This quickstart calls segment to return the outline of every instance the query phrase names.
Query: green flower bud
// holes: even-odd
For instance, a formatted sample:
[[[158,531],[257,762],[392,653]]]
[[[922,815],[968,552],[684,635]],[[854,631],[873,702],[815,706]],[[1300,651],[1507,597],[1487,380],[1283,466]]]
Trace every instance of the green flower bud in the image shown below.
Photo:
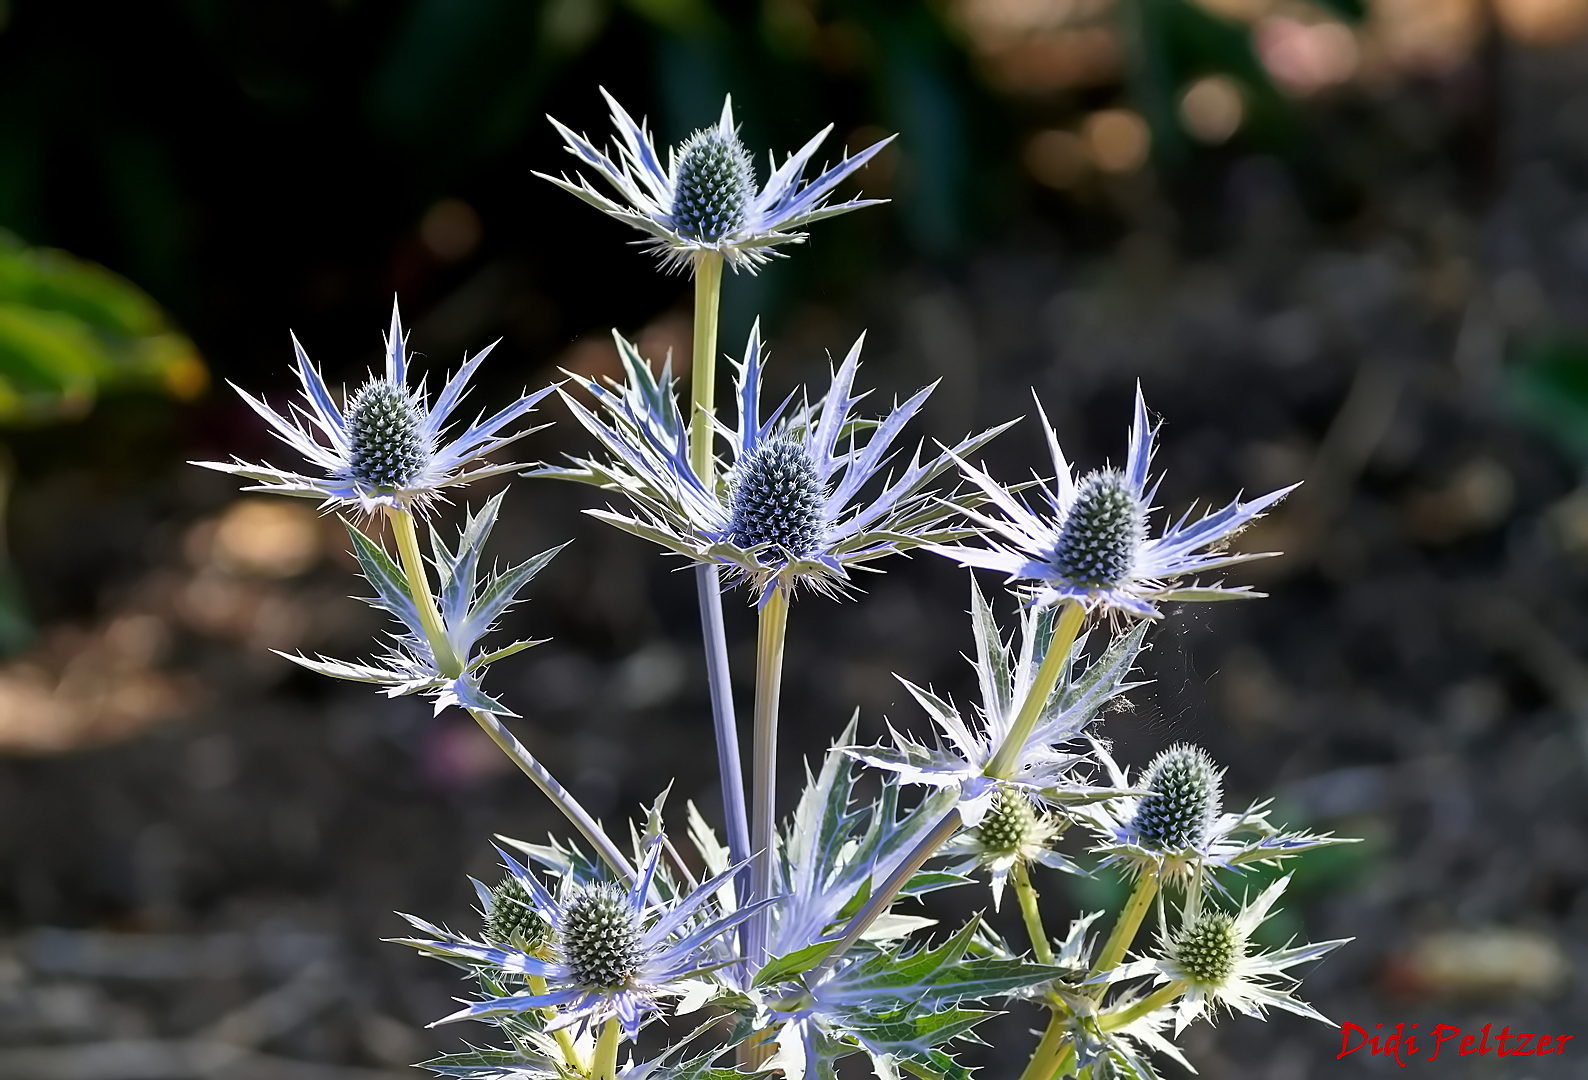
[[[1238,932],[1231,916],[1221,911],[1209,911],[1177,932],[1168,948],[1169,958],[1190,981],[1205,987],[1221,986],[1229,980],[1237,962],[1244,954],[1246,944]]]
[[[489,942],[500,945],[510,945],[528,951],[535,951],[545,942],[549,929],[545,920],[531,907],[529,894],[510,874],[491,891],[489,907],[485,914],[484,937]]]

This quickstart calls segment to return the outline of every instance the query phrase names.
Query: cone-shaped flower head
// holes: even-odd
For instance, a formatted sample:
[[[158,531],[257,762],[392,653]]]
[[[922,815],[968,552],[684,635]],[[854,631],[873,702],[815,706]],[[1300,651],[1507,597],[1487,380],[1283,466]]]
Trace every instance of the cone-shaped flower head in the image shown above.
[[[1201,601],[1250,597],[1262,594],[1222,585],[1179,585],[1180,579],[1275,553],[1229,553],[1218,546],[1294,489],[1284,488],[1245,503],[1237,500],[1190,523],[1190,511],[1154,537],[1148,525],[1157,483],[1148,478],[1157,428],[1149,425],[1145,403],[1138,388],[1125,468],[1099,470],[1077,480],[1044,413],[1042,417],[1056,473],[1052,486],[1038,484],[1042,497],[1038,506],[1001,485],[985,472],[961,460],[962,471],[988,503],[985,508],[964,506],[966,516],[987,534],[983,545],[935,545],[930,549],[968,566],[1003,571],[1035,605],[1046,606],[1067,599],[1143,618],[1155,618],[1162,601]]]
[[[1206,910],[1196,919],[1178,930],[1167,944],[1166,957],[1191,983],[1203,987],[1219,987],[1230,979],[1239,960],[1245,957],[1246,942],[1237,929],[1234,918],[1222,910]]]
[[[481,459],[538,428],[503,434],[552,390],[550,386],[525,396],[486,418],[483,414],[459,433],[449,430],[449,418],[466,395],[468,382],[495,345],[489,346],[464,362],[432,404],[422,385],[410,388],[406,338],[395,302],[386,343],[386,368],[350,395],[340,409],[319,371],[294,337],[297,376],[303,399],[284,415],[236,386],[246,403],[269,424],[273,434],[304,457],[316,471],[299,473],[239,461],[194,463],[256,482],[247,489],[318,499],[326,506],[355,506],[366,513],[381,506],[421,510],[447,490],[480,478],[517,470],[521,464],[484,464]]]
[[[637,1035],[645,1017],[659,1008],[661,998],[682,994],[690,983],[731,961],[721,938],[772,901],[755,902],[724,915],[716,909],[714,897],[743,866],[735,865],[679,897],[658,885],[658,863],[664,843],[659,836],[650,841],[635,882],[627,888],[614,883],[564,877],[559,896],[553,896],[526,867],[502,852],[510,876],[523,891],[527,908],[550,929],[551,957],[523,947],[523,941],[473,941],[412,916],[404,916],[426,936],[403,941],[435,957],[512,976],[535,976],[545,980],[547,990],[478,1000],[443,1021],[506,1016],[554,1006],[560,1012],[559,1024],[594,1026],[615,1015],[631,1040]],[[484,897],[489,905],[497,893],[487,892]]]
[[[957,860],[949,865],[951,872],[964,874],[979,868],[988,869],[995,910],[999,909],[1008,874],[1016,864],[1039,864],[1074,873],[1083,872],[1068,859],[1051,848],[1065,830],[1063,821],[1047,813],[1036,803],[1028,790],[1017,785],[1003,784],[998,787],[990,807],[977,826],[960,832],[943,846],[940,854]]]
[[[529,893],[509,874],[491,891],[484,912],[483,936],[486,941],[498,945],[512,945],[527,952],[538,951],[547,940],[550,928],[544,919],[535,911]]]
[[[933,387],[917,392],[874,423],[853,415],[864,394],[853,392],[863,338],[855,343],[832,377],[828,392],[813,404],[792,394],[764,420],[760,400],[765,356],[758,325],[751,332],[743,363],[737,366],[738,430],[718,429],[730,452],[717,460],[716,481],[708,487],[696,474],[688,458],[687,433],[669,363],[658,378],[629,342],[616,338],[627,376],[624,384],[586,385],[605,416],[598,416],[565,391],[563,396],[574,416],[605,446],[608,459],[574,459],[572,469],[540,469],[537,474],[589,483],[623,494],[634,506],[631,514],[595,509],[591,515],[700,563],[718,563],[755,586],[762,604],[776,587],[792,591],[800,584],[831,595],[847,590],[851,569],[892,554],[971,535],[972,531],[952,522],[955,510],[927,490],[931,481],[953,465],[947,454],[923,462],[919,445],[909,461],[895,464],[899,431],[920,411]],[[963,440],[955,449],[962,453],[984,444],[1003,428],[994,428]]]
[[[590,140],[550,117],[570,152],[616,191],[616,199],[601,192],[585,177],[539,175],[613,217],[649,235],[643,245],[662,256],[664,267],[677,270],[704,256],[719,255],[735,268],[753,272],[775,255],[780,244],[803,242],[807,234],[799,230],[810,223],[882,201],[869,199],[828,202],[836,188],[886,145],[888,138],[845,158],[806,184],[803,176],[809,161],[831,130],[830,124],[779,166],[772,156],[766,184],[758,190],[751,156],[740,141],[729,98],[716,125],[698,131],[670,152],[664,169],[645,122],[638,123],[603,89],[620,142],[614,154],[603,153]]]
[[[1103,865],[1118,865],[1129,874],[1152,873],[1183,887],[1200,878],[1204,890],[1228,895],[1224,887],[1210,871],[1240,873],[1250,865],[1278,865],[1287,858],[1311,848],[1350,841],[1328,835],[1282,831],[1268,821],[1267,802],[1254,803],[1243,814],[1222,813],[1222,772],[1203,748],[1181,743],[1158,754],[1135,782],[1116,763],[1103,742],[1093,738],[1092,755],[1115,791],[1141,791],[1077,806],[1072,815],[1084,821],[1099,839],[1092,851],[1104,855]]]
[[[1202,748],[1181,743],[1163,751],[1150,763],[1147,773],[1147,794],[1139,801],[1132,824],[1145,844],[1169,851],[1198,847],[1206,841],[1221,812],[1221,772]]]
[[[1299,980],[1287,969],[1320,958],[1351,939],[1343,939],[1264,952],[1251,948],[1252,933],[1268,918],[1290,880],[1288,875],[1276,881],[1234,915],[1208,908],[1187,916],[1180,927],[1160,937],[1157,956],[1126,963],[1112,970],[1107,981],[1117,983],[1152,975],[1156,984],[1180,983],[1186,990],[1174,1006],[1176,1034],[1198,1017],[1212,1018],[1219,1007],[1261,1019],[1269,1006],[1326,1023],[1332,1022],[1292,994]]]

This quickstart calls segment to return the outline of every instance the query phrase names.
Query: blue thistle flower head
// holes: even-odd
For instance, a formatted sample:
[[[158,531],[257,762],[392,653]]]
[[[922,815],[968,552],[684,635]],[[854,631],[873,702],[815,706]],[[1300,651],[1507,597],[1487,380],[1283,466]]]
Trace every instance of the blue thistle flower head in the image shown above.
[[[1180,743],[1159,753],[1149,765],[1146,778],[1147,793],[1137,806],[1132,825],[1144,844],[1166,851],[1174,851],[1198,847],[1205,842],[1221,811],[1221,771],[1201,747]]]
[[[705,256],[720,255],[733,269],[754,272],[776,255],[778,246],[805,241],[804,225],[884,201],[860,198],[829,202],[837,187],[892,140],[886,139],[841,160],[807,183],[803,173],[832,126],[826,127],[779,166],[773,156],[766,184],[757,190],[753,165],[734,124],[731,99],[726,99],[718,123],[698,131],[670,151],[664,168],[644,121],[638,123],[603,89],[620,143],[613,154],[601,151],[588,139],[550,117],[570,152],[616,191],[615,198],[602,192],[585,177],[539,175],[612,217],[648,234],[641,244],[661,256],[665,269],[680,269]]]
[[[927,486],[956,460],[948,453],[923,460],[920,445],[907,461],[899,462],[896,443],[903,427],[919,412],[934,387],[925,387],[874,422],[857,418],[854,408],[866,395],[854,391],[863,336],[851,349],[814,405],[796,391],[764,418],[760,401],[765,355],[758,324],[751,331],[743,362],[737,365],[737,428],[719,427],[717,434],[729,452],[717,458],[716,483],[704,484],[689,463],[687,433],[669,363],[659,378],[629,342],[616,338],[627,376],[623,383],[587,384],[603,417],[563,391],[567,407],[609,452],[606,460],[574,458],[572,468],[538,470],[535,475],[575,480],[623,493],[633,511],[591,510],[590,514],[699,563],[718,563],[754,586],[763,605],[775,589],[793,590],[801,585],[833,595],[847,590],[851,570],[892,554],[970,536],[973,531],[952,523],[956,509],[933,495]],[[964,439],[953,452],[970,453],[1004,429],[1004,425]]]
[[[273,434],[307,460],[313,471],[300,473],[240,461],[193,463],[254,481],[248,490],[319,499],[327,507],[355,507],[366,513],[382,507],[422,510],[446,491],[474,480],[521,469],[522,464],[486,464],[481,459],[539,428],[504,433],[552,390],[551,386],[527,395],[488,417],[481,415],[459,432],[450,431],[449,419],[467,393],[468,382],[494,347],[494,343],[467,360],[431,403],[422,384],[410,388],[406,337],[395,300],[386,339],[386,361],[383,373],[374,374],[339,407],[322,376],[293,335],[297,376],[303,400],[281,414],[256,397],[234,386],[248,405],[268,424]]]
[[[1211,584],[1182,584],[1180,579],[1278,553],[1229,553],[1222,544],[1294,490],[1295,484],[1243,503],[1239,499],[1192,522],[1189,512],[1154,536],[1148,526],[1158,482],[1148,479],[1158,427],[1149,424],[1145,403],[1138,386],[1126,462],[1122,469],[1099,469],[1077,480],[1039,403],[1055,470],[1054,484],[1036,484],[1042,496],[1036,505],[1000,484],[983,470],[960,459],[961,469],[983,502],[980,507],[964,504],[961,509],[985,537],[980,545],[932,545],[930,549],[968,566],[1001,571],[1038,607],[1070,600],[1140,618],[1157,618],[1160,604],[1167,601],[1208,601],[1262,596],[1248,588]]]
[[[426,936],[403,941],[434,957],[515,976],[536,976],[546,981],[545,993],[530,992],[477,1000],[440,1022],[505,1017],[555,1006],[560,1012],[559,1022],[589,1028],[617,1016],[628,1039],[636,1037],[645,1019],[660,1009],[662,998],[680,993],[684,984],[733,962],[722,947],[724,936],[773,901],[756,902],[724,914],[716,906],[716,894],[743,868],[737,864],[680,896],[659,886],[658,865],[664,844],[659,836],[650,841],[634,882],[626,887],[610,881],[589,881],[566,875],[556,897],[523,864],[498,849],[528,913],[548,928],[549,952],[524,948],[526,941],[472,940],[411,916],[403,916]],[[497,895],[476,882],[485,903]]]

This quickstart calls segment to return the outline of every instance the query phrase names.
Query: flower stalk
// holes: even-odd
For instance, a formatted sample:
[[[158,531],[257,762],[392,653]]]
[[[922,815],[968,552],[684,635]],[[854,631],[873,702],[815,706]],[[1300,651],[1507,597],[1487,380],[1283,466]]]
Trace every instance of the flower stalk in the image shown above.
[[[752,883],[752,896],[757,900],[769,898],[773,888],[777,733],[789,600],[787,592],[781,588],[773,588],[759,612],[753,742]],[[768,913],[762,910],[751,922],[749,957],[758,966],[767,960]]]
[[[1052,965],[1055,959],[1051,944],[1044,928],[1038,903],[1039,897],[1030,880],[1029,869],[1024,860],[1017,860],[1011,870],[1011,875],[1026,929],[1038,961],[1045,965]]]
[[[985,775],[999,779],[1008,779],[1066,667],[1071,649],[1085,621],[1086,607],[1077,600],[1067,600],[1062,605],[1052,639],[1019,711],[1006,737],[986,767]]]
[[[429,644],[441,674],[454,679],[462,673],[464,665],[452,647],[431,589],[419,545],[414,517],[408,510],[386,507],[387,517],[391,524],[404,571]]]
[[[620,1036],[620,1026],[618,1018],[614,1017],[607,1020],[599,1035],[592,1060],[591,1073],[593,1080],[615,1080],[617,1071],[617,1058]]]
[[[1102,1031],[1109,1032],[1121,1029],[1156,1010],[1176,1000],[1190,985],[1187,981],[1178,980],[1167,984],[1126,1008],[1113,1012],[1103,1014],[1099,1019],[1099,1025]]]
[[[1061,1073],[1061,1069],[1067,1066],[1073,1054],[1073,1047],[1068,1038],[1068,1027],[1065,1014],[1054,1011],[1049,1023],[1019,1080],[1050,1080]]]
[[[1151,907],[1159,886],[1158,873],[1144,872],[1137,878],[1130,897],[1115,924],[1090,975],[1092,979],[1111,970],[1119,964],[1134,941],[1141,923]],[[1100,985],[1094,990],[1094,997],[1101,997],[1104,987]]]

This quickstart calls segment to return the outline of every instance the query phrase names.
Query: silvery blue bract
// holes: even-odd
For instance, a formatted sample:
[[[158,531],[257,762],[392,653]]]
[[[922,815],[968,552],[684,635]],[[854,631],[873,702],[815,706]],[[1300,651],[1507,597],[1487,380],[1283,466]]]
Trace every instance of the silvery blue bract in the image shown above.
[[[966,515],[986,533],[984,545],[936,545],[932,549],[965,565],[1001,571],[1037,605],[1045,606],[1069,599],[1143,618],[1156,618],[1161,602],[1215,600],[1259,596],[1246,589],[1217,585],[1183,586],[1173,584],[1184,577],[1263,557],[1271,553],[1233,553],[1208,549],[1239,531],[1295,488],[1291,486],[1244,503],[1237,500],[1189,525],[1189,512],[1154,538],[1147,534],[1147,520],[1158,485],[1148,478],[1157,428],[1149,426],[1145,403],[1138,387],[1125,467],[1121,471],[1103,470],[1077,481],[1044,412],[1042,418],[1055,470],[1054,486],[1039,486],[1047,507],[1036,509],[980,469],[962,461],[962,471],[991,504],[986,511],[967,506]]]
[[[367,512],[382,506],[421,510],[444,491],[481,478],[516,471],[521,465],[479,463],[484,457],[536,429],[500,434],[552,391],[550,387],[528,394],[488,417],[481,416],[449,440],[448,421],[466,394],[468,381],[492,350],[490,345],[468,359],[431,404],[422,385],[410,389],[406,340],[395,301],[387,337],[384,375],[374,376],[340,408],[320,373],[293,336],[302,401],[284,416],[242,389],[233,387],[279,438],[318,469],[318,474],[299,473],[239,461],[194,463],[256,482],[249,490],[320,499],[327,506],[355,506]]]
[[[665,267],[678,268],[703,255],[718,255],[737,269],[755,270],[773,256],[778,245],[803,241],[805,225],[880,202],[867,198],[828,203],[837,186],[867,162],[892,139],[885,139],[829,167],[808,184],[804,182],[805,167],[832,129],[830,124],[778,166],[773,156],[767,183],[757,192],[749,154],[739,142],[730,99],[725,100],[720,120],[671,151],[664,169],[644,122],[638,123],[603,89],[620,142],[615,158],[597,149],[589,140],[552,118],[570,153],[599,174],[617,193],[617,200],[601,193],[582,175],[576,180],[536,173],[612,217],[650,235],[645,245],[662,256]]]

